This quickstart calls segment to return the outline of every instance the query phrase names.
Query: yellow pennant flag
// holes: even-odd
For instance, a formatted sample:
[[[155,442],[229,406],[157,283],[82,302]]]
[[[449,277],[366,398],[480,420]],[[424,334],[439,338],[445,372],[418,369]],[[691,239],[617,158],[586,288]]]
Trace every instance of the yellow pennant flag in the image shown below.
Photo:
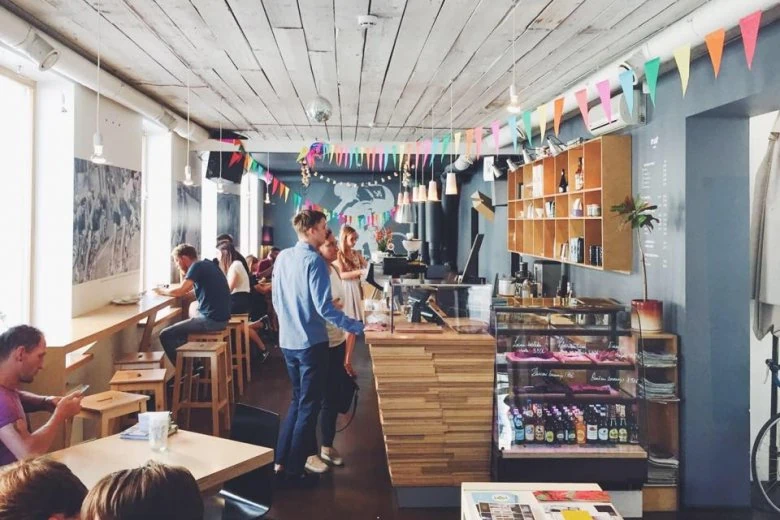
[[[690,43],[677,48],[673,52],[680,76],[683,96],[685,96],[688,84],[690,67]]]
[[[547,120],[547,104],[538,107],[537,110],[539,119],[540,135],[540,142],[544,144],[545,135]]]
[[[308,148],[304,145],[300,150],[295,162],[299,162],[306,156],[308,152]]]
[[[473,139],[474,131],[473,129],[468,129],[466,132],[465,152],[466,156],[471,154],[471,148]]]
[[[289,193],[289,188],[290,187],[286,186],[284,188],[284,198],[285,202],[287,202]]]

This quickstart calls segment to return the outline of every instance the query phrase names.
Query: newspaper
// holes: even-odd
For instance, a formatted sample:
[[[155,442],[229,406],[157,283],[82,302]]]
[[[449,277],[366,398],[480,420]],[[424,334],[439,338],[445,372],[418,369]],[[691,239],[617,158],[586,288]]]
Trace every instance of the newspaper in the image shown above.
[[[492,491],[467,491],[464,498],[462,516],[463,520],[623,520],[612,504],[605,502],[593,502],[571,501],[550,502],[538,501],[532,492]]]

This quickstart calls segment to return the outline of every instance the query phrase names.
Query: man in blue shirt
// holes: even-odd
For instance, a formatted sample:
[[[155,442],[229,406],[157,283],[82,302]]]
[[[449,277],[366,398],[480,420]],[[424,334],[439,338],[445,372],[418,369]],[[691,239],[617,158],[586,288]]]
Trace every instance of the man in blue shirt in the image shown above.
[[[318,252],[318,247],[325,242],[327,234],[326,216],[320,211],[303,210],[294,217],[292,222],[299,240],[295,246],[281,252],[275,261],[272,279],[272,296],[279,323],[279,344],[284,355],[293,389],[293,394],[287,415],[282,426],[276,452],[276,472],[283,472],[295,486],[312,482],[303,470],[308,456],[316,453],[316,425],[323,396],[328,357],[328,338],[325,321],[354,334],[363,334],[363,324],[346,316],[333,305],[328,268]]]
[[[224,273],[212,261],[198,260],[197,250],[189,244],[181,244],[172,251],[172,256],[182,273],[186,273],[184,281],[179,287],[170,289],[160,288],[155,289],[156,293],[165,296],[181,297],[191,292],[194,287],[196,297],[198,301],[198,316],[174,324],[161,331],[160,340],[169,359],[175,363],[177,348],[187,342],[187,336],[191,333],[207,332],[224,330],[230,318],[230,290]]]

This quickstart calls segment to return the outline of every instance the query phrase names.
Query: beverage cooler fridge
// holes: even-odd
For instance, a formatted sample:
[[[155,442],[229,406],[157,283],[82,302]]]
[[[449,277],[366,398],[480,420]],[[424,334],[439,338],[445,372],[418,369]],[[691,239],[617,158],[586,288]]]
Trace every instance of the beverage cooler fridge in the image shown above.
[[[494,423],[491,469],[493,481],[513,482],[597,482],[607,489],[640,489],[647,477],[647,451],[644,445],[645,406],[637,398],[641,376],[637,360],[638,348],[628,328],[622,325],[629,320],[625,308],[612,300],[581,298],[577,299],[543,298],[526,299],[508,298],[493,306],[492,332],[496,339]]]

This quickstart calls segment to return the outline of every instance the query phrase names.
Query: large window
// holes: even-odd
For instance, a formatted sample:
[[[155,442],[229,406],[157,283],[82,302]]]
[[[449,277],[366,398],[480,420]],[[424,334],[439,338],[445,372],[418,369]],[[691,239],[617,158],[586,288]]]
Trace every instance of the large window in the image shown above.
[[[30,321],[30,277],[32,206],[33,110],[34,89],[32,85],[12,78],[11,74],[0,69],[0,153],[4,163],[0,169],[0,240],[4,252],[0,256],[0,311],[4,316],[4,324],[9,325]]]

